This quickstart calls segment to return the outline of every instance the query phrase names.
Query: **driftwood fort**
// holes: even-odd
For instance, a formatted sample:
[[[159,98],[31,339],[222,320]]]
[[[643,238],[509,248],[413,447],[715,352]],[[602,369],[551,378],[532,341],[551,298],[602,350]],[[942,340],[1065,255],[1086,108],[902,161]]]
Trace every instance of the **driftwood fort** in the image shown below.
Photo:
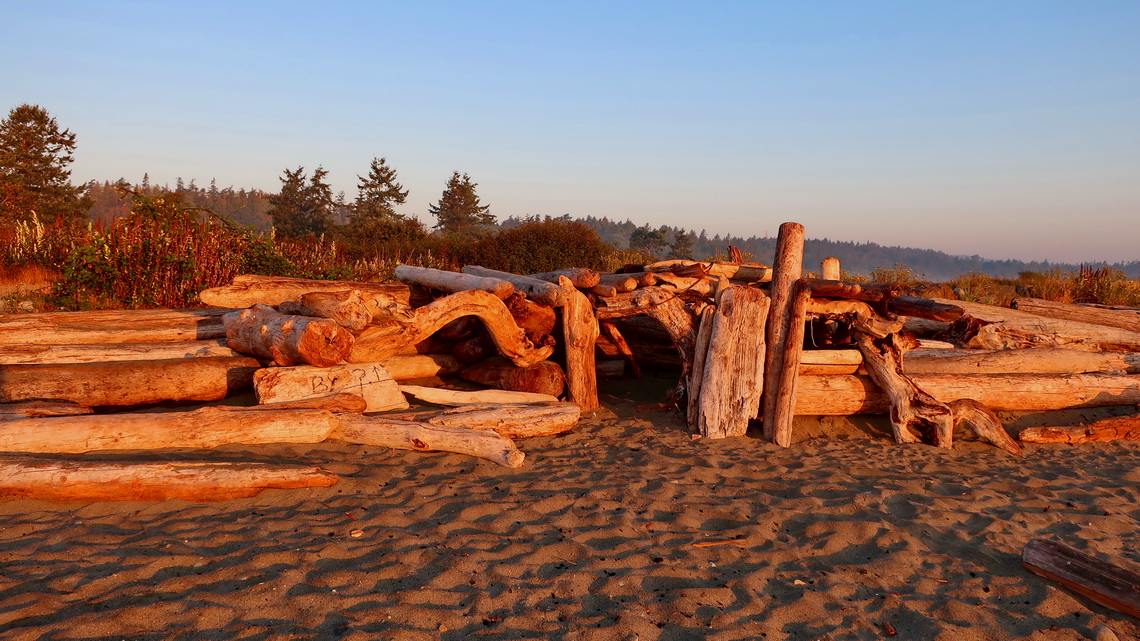
[[[802,277],[802,225],[784,223],[772,266],[743,262],[664,261],[605,275],[583,268],[522,276],[473,266],[456,273],[403,265],[396,270],[398,284],[316,281],[248,275],[200,294],[209,309],[75,312],[0,316],[0,453],[0,497],[66,500],[217,500],[252,495],[263,489],[333,485],[337,476],[313,466],[203,460],[194,462],[86,459],[88,451],[215,447],[226,444],[345,442],[404,449],[465,453],[517,468],[525,459],[513,439],[559,434],[598,407],[598,375],[638,375],[643,364],[673,361],[681,376],[663,401],[683,414],[691,430],[709,439],[745,435],[751,421],[762,421],[764,439],[790,446],[794,415],[888,414],[895,442],[952,447],[955,430],[968,425],[981,439],[1018,456],[1022,452],[994,411],[1040,411],[1099,406],[1134,406],[1140,398],[1140,312],[1021,299],[1011,308],[904,296],[890,283],[860,284],[841,282],[838,261],[825,260],[819,278]],[[1019,441],[1067,443],[1140,438],[1140,418],[1122,417],[1085,425],[1021,430]],[[219,401],[253,387],[257,405],[221,405],[179,410],[177,402]]]

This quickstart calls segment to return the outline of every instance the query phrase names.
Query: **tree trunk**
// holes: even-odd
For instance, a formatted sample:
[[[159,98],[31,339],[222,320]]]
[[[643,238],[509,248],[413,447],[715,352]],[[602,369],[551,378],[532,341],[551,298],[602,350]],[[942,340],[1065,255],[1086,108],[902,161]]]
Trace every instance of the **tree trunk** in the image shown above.
[[[464,427],[476,430],[491,430],[502,436],[513,439],[556,435],[571,430],[580,420],[581,408],[572,403],[532,403],[521,404],[465,405],[446,410],[386,415],[385,418],[420,422],[443,427]]]
[[[415,284],[450,293],[472,290],[486,291],[500,299],[504,299],[514,293],[515,288],[512,283],[497,277],[487,277],[443,270],[405,265],[398,265],[395,270],[396,277],[402,282],[410,284]]]
[[[339,480],[336,475],[321,468],[301,465],[221,462],[120,462],[63,460],[22,456],[0,456],[0,499],[25,499],[61,501],[159,501],[178,499],[195,502],[228,500],[253,496],[265,489],[283,489],[332,486]]]
[[[228,392],[250,386],[254,372],[262,366],[255,358],[210,358],[70,364],[0,365],[0,403],[38,399],[75,402],[87,406],[127,406],[172,401],[210,401],[225,398]]]
[[[748,422],[758,414],[763,381],[764,351],[764,329],[770,300],[760,290],[747,286],[732,286],[725,291],[711,318],[711,328],[707,352],[701,374],[702,382],[696,390],[690,390],[690,404],[695,396],[698,403],[698,427],[703,436],[713,438],[742,436],[747,432]],[[701,331],[698,335],[695,351],[699,355],[700,336],[704,331],[706,316],[702,314]],[[698,369],[694,366],[694,381]]]
[[[1108,608],[1140,618],[1140,572],[1098,559],[1059,542],[1041,539],[1033,539],[1026,544],[1022,554],[1022,564],[1034,573],[1056,582]]]
[[[811,296],[810,289],[804,284],[798,282],[793,286],[782,322],[786,325],[779,344],[767,347],[783,352],[776,361],[779,368],[774,376],[763,371],[763,382],[764,398],[769,399],[764,401],[764,427],[766,434],[770,431],[771,441],[783,447],[791,445],[793,420],[795,413],[795,400],[800,358],[803,346],[807,305]],[[765,364],[773,359],[765,358]],[[768,320],[769,328],[773,321]]]
[[[338,426],[331,438],[344,442],[419,451],[439,451],[461,453],[489,460],[505,467],[516,468],[523,464],[525,456],[510,439],[501,436],[493,431],[483,431],[462,427],[445,427],[410,421],[402,421],[381,417],[364,417],[342,416]]]
[[[766,392],[763,396],[764,436],[770,441],[777,442],[776,438],[777,394],[781,373],[785,366],[782,360],[787,353],[789,318],[792,302],[792,290],[795,282],[801,277],[802,267],[804,228],[799,223],[785,222],[779,228],[772,278],[769,288],[770,304],[765,337],[766,351],[764,367],[764,388]],[[787,446],[790,440],[781,445]],[[785,435],[786,440],[791,435]]]
[[[254,376],[254,387],[260,404],[316,398],[338,393],[348,393],[364,398],[367,412],[378,412],[409,407],[396,382],[380,363],[357,363],[327,367],[302,366],[267,368],[257,371]]]
[[[479,405],[501,403],[505,404],[558,402],[558,398],[550,395],[494,389],[469,391],[409,385],[399,385],[401,392],[408,394],[423,402],[444,406]]]
[[[1127,376],[1107,374],[1040,375],[1030,374],[950,374],[936,375],[916,374],[911,377],[915,384],[943,403],[961,399],[973,399],[996,411],[1023,411],[1028,412],[1140,404],[1140,376]],[[798,381],[795,413],[799,415],[828,415],[887,414],[889,407],[889,397],[867,376],[804,376]]]
[[[79,453],[102,450],[139,450],[173,448],[213,448],[223,444],[304,443],[318,443],[326,439],[336,424],[336,417],[329,411],[300,409],[282,410],[257,409],[217,406],[185,412],[103,414],[15,420],[0,423],[0,451],[36,453]]]
[[[371,294],[387,297],[406,305],[427,303],[422,297],[413,297],[409,287],[402,283],[368,283],[352,281],[329,281],[253,275],[242,275],[234,278],[232,285],[206,289],[198,295],[203,304],[215,307],[246,308],[259,304],[275,306],[288,301],[299,301],[302,295],[312,292],[339,292],[357,290],[366,295]]]
[[[1132,415],[1098,420],[1086,425],[1066,427],[1043,427],[1022,429],[1019,434],[1019,439],[1024,442],[1041,443],[1060,443],[1073,444],[1114,441],[1119,440],[1140,441],[1140,415]]]
[[[385,358],[379,362],[389,373],[394,380],[401,381],[424,378],[451,376],[458,374],[464,366],[455,357],[445,354],[417,354],[415,355],[398,355]]]
[[[0,421],[16,419],[90,414],[94,411],[89,407],[72,402],[62,401],[24,401],[11,403],[0,403]]]
[[[379,320],[385,324],[367,328],[357,337],[349,358],[349,362],[376,362],[397,354],[404,346],[422,341],[455,319],[467,316],[477,316],[483,324],[499,352],[521,368],[547,359],[553,352],[553,346],[534,347],[518,326],[502,301],[492,294],[477,290],[470,290],[449,295],[414,310],[410,318],[393,317]]]
[[[225,315],[226,339],[227,345],[238,351],[272,361],[281,366],[308,364],[322,367],[334,365],[345,361],[354,343],[354,338],[347,330],[331,322],[316,318],[284,315],[265,305],[258,304],[246,310]]]
[[[552,307],[562,307],[569,302],[569,295],[557,284],[538,279],[481,267],[469,265],[463,268],[463,273],[478,276],[497,278],[510,282],[518,290],[523,292],[533,301]]]
[[[1133,332],[1140,332],[1140,312],[1125,310],[1114,310],[1045,300],[1033,298],[1017,298],[1012,301],[1011,307],[1017,310],[1042,316],[1068,321],[1074,321],[1117,328]]]
[[[233,357],[242,355],[226,346],[224,339],[210,339],[212,340],[127,343],[53,344],[0,345],[0,365],[84,363],[120,361],[137,361],[200,357]]]
[[[600,280],[600,275],[597,271],[586,268],[570,268],[549,272],[530,275],[532,278],[556,284],[559,283],[559,277],[564,276],[570,279],[574,287],[581,289],[589,289],[597,285]]]
[[[18,315],[0,315],[0,345],[6,346],[91,344],[96,343],[135,343],[210,340],[225,336],[221,315],[230,310],[131,310],[133,311],[64,312]]]
[[[568,400],[576,404],[584,411],[592,411],[599,407],[595,355],[595,344],[599,334],[599,326],[592,306],[586,296],[575,289],[568,279],[560,280],[560,286],[566,294],[567,302],[562,308],[563,337],[565,349],[567,394]]]
[[[562,396],[566,377],[561,367],[552,361],[544,361],[524,368],[520,368],[501,356],[495,356],[462,370],[461,379],[498,389],[545,394],[556,397]]]
[[[966,347],[986,349],[1011,349],[1033,347],[1059,347],[1089,351],[1140,351],[1140,333],[1102,325],[1051,318],[1011,309],[961,301],[944,301],[935,298],[939,302],[955,304],[963,308],[967,315],[952,324],[950,331],[952,339]]]

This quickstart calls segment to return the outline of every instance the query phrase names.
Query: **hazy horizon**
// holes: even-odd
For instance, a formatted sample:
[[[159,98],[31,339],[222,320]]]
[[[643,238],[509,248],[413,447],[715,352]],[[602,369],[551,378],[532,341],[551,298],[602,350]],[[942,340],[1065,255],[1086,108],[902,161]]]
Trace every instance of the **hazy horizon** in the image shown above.
[[[890,3],[640,3],[561,6],[527,3],[338,4],[316,11],[303,3],[207,3],[172,7],[114,1],[103,3],[3,3],[10,36],[0,43],[0,109],[38,103],[79,137],[72,181],[125,179],[173,185],[176,177],[276,192],[284,168],[328,168],[333,188],[351,198],[372,157],[386,156],[411,194],[401,213],[426,216],[453,170],[469,173],[495,216],[596,216],[742,236],[772,236],[787,219],[804,224],[810,237],[934,249],[955,255],[1076,263],[1140,260],[1140,40],[1140,4],[1125,2],[1058,3],[1036,2],[926,4]]]

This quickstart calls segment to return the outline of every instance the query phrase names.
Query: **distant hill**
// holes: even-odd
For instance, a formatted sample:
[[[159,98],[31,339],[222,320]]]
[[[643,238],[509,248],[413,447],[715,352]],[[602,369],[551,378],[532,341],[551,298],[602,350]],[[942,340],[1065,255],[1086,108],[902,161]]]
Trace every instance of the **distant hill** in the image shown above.
[[[895,246],[809,238],[805,242],[804,266],[817,266],[825,257],[835,257],[839,259],[844,270],[854,274],[867,275],[876,268],[891,268],[898,264],[905,265],[921,278],[936,282],[947,281],[972,271],[998,277],[1016,277],[1022,271],[1044,272],[1051,270],[1076,271],[1080,265],[1045,261],[993,260],[976,256],[956,256],[933,250]],[[692,254],[695,259],[707,259],[715,255],[726,255],[728,245],[736,246],[759,262],[771,264],[775,250],[776,239],[767,237],[708,236],[703,232],[697,232]],[[629,220],[622,222],[601,218],[588,217],[580,220],[594,228],[604,240],[621,249],[628,248],[630,235],[639,227],[651,228],[647,225],[638,225]],[[1124,272],[1131,278],[1140,278],[1140,260],[1123,263],[1097,263],[1094,268],[1106,264]],[[681,229],[663,226],[651,229],[664,230],[668,241],[672,242]],[[514,219],[509,219],[502,224],[510,225]]]

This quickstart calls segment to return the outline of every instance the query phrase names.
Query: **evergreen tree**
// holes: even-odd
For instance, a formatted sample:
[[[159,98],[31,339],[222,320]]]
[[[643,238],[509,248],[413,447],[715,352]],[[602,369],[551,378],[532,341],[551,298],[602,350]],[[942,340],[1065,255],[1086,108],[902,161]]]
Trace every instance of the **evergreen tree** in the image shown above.
[[[328,171],[319,166],[308,179],[303,167],[298,167],[295,171],[285,170],[281,180],[282,188],[279,194],[270,197],[271,208],[268,212],[277,231],[285,236],[301,236],[309,233],[322,234],[331,229],[332,223],[333,198],[330,185],[325,181]]]
[[[359,176],[358,194],[355,203],[354,222],[376,219],[399,219],[403,217],[394,210],[396,205],[404,204],[409,192],[403,189],[401,184],[396,182],[397,174],[396,170],[386,164],[386,158],[373,158],[367,178]]]
[[[671,246],[670,252],[667,258],[674,259],[689,259],[693,258],[695,239],[694,235],[682,228],[675,233],[675,239]]]
[[[466,173],[461,175],[457,170],[449,180],[437,205],[429,205],[429,212],[439,220],[434,229],[446,232],[460,232],[477,225],[491,225],[495,223],[495,218],[489,211],[489,205],[481,205],[475,190],[477,183],[473,183]]]
[[[663,226],[659,229],[654,230],[647,225],[645,225],[634,230],[631,234],[629,240],[629,248],[638,251],[642,251],[651,255],[655,255],[669,245],[665,235],[668,231],[668,227]]]
[[[83,217],[92,201],[83,194],[83,187],[71,185],[69,168],[75,147],[75,135],[66,129],[61,131],[56,120],[43,108],[37,105],[23,104],[12,109],[5,120],[0,121],[0,219],[27,220],[35,214],[43,221],[63,220],[75,221]]]

